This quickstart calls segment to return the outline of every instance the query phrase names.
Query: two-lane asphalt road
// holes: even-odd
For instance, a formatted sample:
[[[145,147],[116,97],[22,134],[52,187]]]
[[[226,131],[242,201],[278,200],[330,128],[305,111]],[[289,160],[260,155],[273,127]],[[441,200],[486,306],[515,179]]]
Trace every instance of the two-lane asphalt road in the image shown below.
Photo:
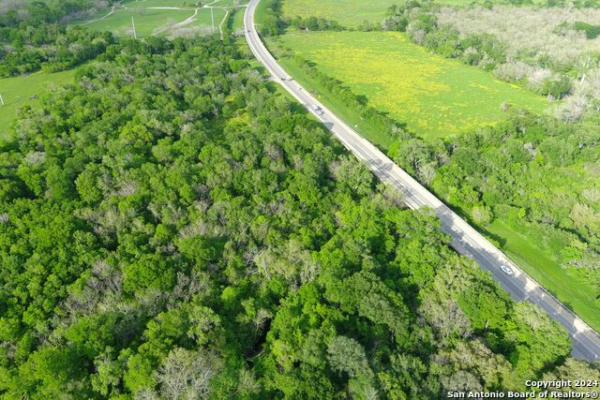
[[[273,79],[280,84],[330,130],[355,156],[366,164],[382,181],[399,189],[404,195],[406,204],[411,208],[416,209],[426,207],[433,209],[441,220],[443,230],[453,238],[452,246],[460,253],[478,262],[482,268],[491,272],[493,276],[516,301],[527,301],[540,305],[554,319],[566,327],[574,343],[572,353],[574,357],[590,361],[600,361],[600,336],[510,260],[499,250],[467,223],[374,146],[336,116],[287,74],[265,47],[255,28],[254,13],[259,0],[251,0],[244,15],[245,36],[249,46],[255,56],[271,74]]]

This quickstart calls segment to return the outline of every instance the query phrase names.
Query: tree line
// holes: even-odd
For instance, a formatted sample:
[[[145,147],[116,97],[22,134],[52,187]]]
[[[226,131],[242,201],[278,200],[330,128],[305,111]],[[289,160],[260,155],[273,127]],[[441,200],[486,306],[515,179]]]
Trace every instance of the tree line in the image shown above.
[[[113,1],[97,0],[55,1],[32,1],[9,3],[0,8],[0,78],[20,75],[35,72],[42,69],[51,72],[66,70],[103,55],[116,42],[111,32],[96,32],[77,26],[68,26],[61,22],[66,19],[89,14],[99,9],[107,8]]]
[[[88,15],[102,9],[107,8],[110,4],[115,3],[115,0],[63,0],[59,1],[47,0],[28,0],[24,1],[5,1],[0,4],[0,27],[17,26],[24,23],[28,25],[37,26],[44,24],[59,22],[80,15]]]
[[[54,72],[70,69],[107,53],[109,58],[111,50],[115,50],[115,39],[110,32],[99,32],[86,29],[82,27],[69,27],[59,24],[43,24],[36,25],[30,21],[11,27],[0,27],[0,54],[0,78],[20,75],[42,70]]]

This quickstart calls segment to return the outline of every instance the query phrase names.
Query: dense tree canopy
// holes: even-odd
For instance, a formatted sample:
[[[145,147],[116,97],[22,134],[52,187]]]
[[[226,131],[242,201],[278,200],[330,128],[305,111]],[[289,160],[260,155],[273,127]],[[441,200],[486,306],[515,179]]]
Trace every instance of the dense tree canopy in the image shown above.
[[[70,17],[76,16],[80,14],[88,14],[107,7],[110,4],[115,2],[115,0],[4,0],[0,2],[0,27],[15,26],[22,24],[34,26],[39,26],[44,24],[57,22]]]
[[[107,32],[97,32],[78,27],[67,27],[56,24],[43,24],[39,25],[23,25],[16,27],[0,27],[0,78],[34,72],[42,68],[48,71],[53,72],[72,68],[86,61],[93,59],[111,49],[116,42],[111,33]]]
[[[113,0],[78,0],[14,1],[0,1],[0,78],[30,73],[43,69],[54,72],[68,69],[95,58],[109,50],[109,58],[111,45],[115,44],[115,40],[110,32],[95,32],[79,26],[67,26],[62,23],[66,19],[71,19],[93,13],[99,9],[106,9]]]

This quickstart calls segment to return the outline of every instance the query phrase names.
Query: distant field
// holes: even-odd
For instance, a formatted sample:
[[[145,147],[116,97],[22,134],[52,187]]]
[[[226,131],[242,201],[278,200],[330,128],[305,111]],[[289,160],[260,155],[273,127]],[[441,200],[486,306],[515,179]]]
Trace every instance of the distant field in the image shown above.
[[[194,9],[174,10],[165,10],[134,8],[120,8],[108,17],[85,25],[92,29],[110,31],[118,35],[124,36],[133,34],[131,17],[133,17],[138,38],[146,37],[157,33],[162,28],[166,30],[170,26],[182,21],[194,14]]]
[[[371,0],[284,0],[282,10],[285,16],[292,18],[297,16],[304,17],[309,17],[314,16],[334,20],[345,26],[354,27],[359,25],[366,20],[372,23],[380,23],[385,17],[386,10],[392,5],[401,3],[401,0],[379,0],[375,1]]]
[[[173,0],[145,0],[141,1],[133,0],[122,2],[122,5],[128,8],[137,8],[160,7],[183,7],[192,8],[196,6],[197,1]],[[202,3],[207,3],[203,1]]]
[[[200,9],[198,13],[194,22],[189,27],[197,27],[201,29],[212,29],[211,13],[209,9]],[[219,8],[213,8],[215,32],[218,32],[218,27],[221,22],[225,16],[226,10]]]
[[[207,3],[214,7],[231,7],[238,6],[244,4],[248,3],[247,2],[246,0],[219,0],[215,1],[208,1]]]
[[[512,4],[510,0],[435,0],[435,3],[443,5],[455,6],[460,7],[465,7],[473,5],[495,4],[508,5]],[[546,0],[531,0],[530,3],[524,2],[524,5],[544,5],[547,3]]]
[[[210,3],[213,7],[211,16],[211,9],[202,7],[196,9],[196,1],[168,0],[146,0],[144,1],[132,1],[126,2],[119,6],[110,14],[108,9],[98,13],[90,19],[83,21],[77,21],[77,24],[84,25],[92,29],[110,31],[120,36],[133,36],[132,17],[134,21],[137,37],[141,38],[151,36],[168,36],[187,35],[195,33],[205,34],[212,32],[213,16],[215,33],[218,31],[218,26],[225,16],[226,9],[237,5],[237,0],[220,0]]]
[[[18,109],[27,104],[31,104],[37,102],[33,96],[40,96],[49,92],[51,88],[72,82],[76,70],[69,70],[51,74],[40,72],[26,76],[0,79],[0,93],[4,99],[5,105],[0,107],[0,139],[6,138],[9,132],[10,123],[15,119]]]
[[[303,57],[312,61],[325,73],[340,80],[358,94],[365,95],[373,106],[387,112],[398,121],[406,123],[409,129],[424,137],[445,137],[472,130],[487,124],[492,124],[505,118],[500,106],[504,102],[539,113],[549,106],[545,99],[517,86],[500,81],[485,71],[428,53],[425,49],[410,42],[403,34],[394,32],[294,32],[282,36],[283,44]]]
[[[366,21],[376,24],[380,23],[385,17],[385,12],[390,6],[403,4],[405,0],[296,0],[283,0],[282,10],[285,17],[293,18],[297,16],[306,17],[315,16],[337,21],[344,26],[355,27]],[[493,4],[510,4],[510,0],[434,0],[436,4],[464,7],[476,4],[492,3]],[[532,4],[545,4],[546,0],[532,0]]]

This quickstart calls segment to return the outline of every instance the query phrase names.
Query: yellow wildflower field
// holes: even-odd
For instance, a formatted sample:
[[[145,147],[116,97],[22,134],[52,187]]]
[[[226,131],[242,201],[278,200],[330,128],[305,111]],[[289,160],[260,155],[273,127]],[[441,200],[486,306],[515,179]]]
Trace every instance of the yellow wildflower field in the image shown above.
[[[540,113],[550,105],[546,99],[518,86],[498,80],[490,73],[477,68],[465,65],[458,61],[431,54],[425,49],[412,43],[404,34],[396,32],[291,32],[282,37],[284,45],[304,58],[314,62],[321,71],[341,81],[357,94],[366,96],[372,106],[382,111],[388,112],[394,119],[407,124],[408,129],[424,137],[445,137],[474,130],[481,126],[495,123],[506,117],[502,109],[502,103]]]

